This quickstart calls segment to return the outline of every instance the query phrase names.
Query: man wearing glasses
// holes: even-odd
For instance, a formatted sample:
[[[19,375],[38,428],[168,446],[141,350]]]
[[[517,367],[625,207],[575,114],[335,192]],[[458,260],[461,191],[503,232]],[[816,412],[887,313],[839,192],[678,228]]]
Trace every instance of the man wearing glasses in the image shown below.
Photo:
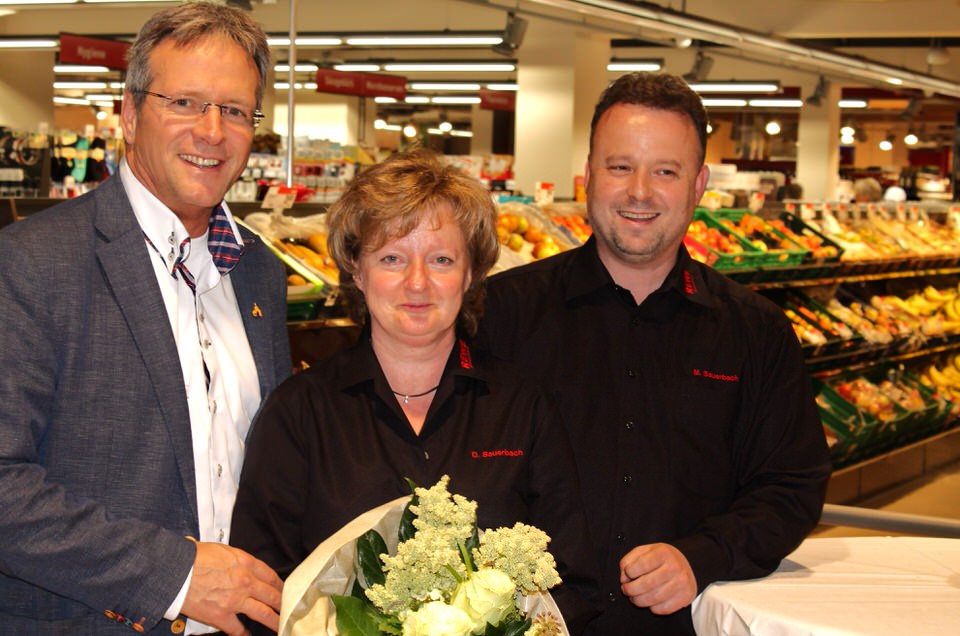
[[[276,630],[281,581],[265,564],[228,545],[233,503],[251,419],[268,392],[290,373],[283,268],[262,243],[239,229],[222,197],[247,164],[270,58],[264,33],[246,13],[218,4],[194,1],[159,12],[146,23],[131,48],[121,121],[127,153],[118,173],[92,192],[11,225],[0,232],[0,364],[0,626],[0,633],[103,634],[135,632],[243,634],[240,613]]]

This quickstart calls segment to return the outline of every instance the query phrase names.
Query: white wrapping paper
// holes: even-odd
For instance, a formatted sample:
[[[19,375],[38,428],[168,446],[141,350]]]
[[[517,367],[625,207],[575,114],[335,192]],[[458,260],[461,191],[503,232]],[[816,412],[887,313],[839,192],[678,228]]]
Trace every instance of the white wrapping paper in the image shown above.
[[[354,519],[317,547],[291,574],[285,582],[282,598],[278,636],[337,636],[336,613],[330,594],[349,595],[353,586],[356,557],[356,539],[372,528],[377,530],[383,538],[391,554],[397,552],[397,531],[404,508],[410,498],[406,496],[396,499],[369,511]],[[550,612],[561,624],[564,636],[569,634],[558,607],[549,593],[540,593],[521,598],[520,607],[532,617],[542,612]]]

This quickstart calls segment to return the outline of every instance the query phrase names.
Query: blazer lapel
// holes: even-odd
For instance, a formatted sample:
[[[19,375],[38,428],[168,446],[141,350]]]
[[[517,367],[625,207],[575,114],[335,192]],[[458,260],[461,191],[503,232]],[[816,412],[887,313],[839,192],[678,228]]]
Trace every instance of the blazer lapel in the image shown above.
[[[97,254],[108,286],[114,295],[152,382],[155,396],[169,431],[184,488],[189,498],[195,521],[198,527],[196,481],[188,406],[179,356],[166,311],[142,232],[127,198],[119,177],[115,176],[99,186],[95,192],[97,211],[96,224],[101,240],[97,247]]]
[[[230,278],[249,343],[257,369],[261,397],[261,401],[266,399],[269,392],[276,384],[277,380],[275,371],[276,367],[271,329],[273,321],[263,315],[265,304],[264,299],[269,297],[269,291],[255,268],[250,267],[252,259],[247,253],[230,274]],[[247,249],[251,249],[250,237],[244,236]]]

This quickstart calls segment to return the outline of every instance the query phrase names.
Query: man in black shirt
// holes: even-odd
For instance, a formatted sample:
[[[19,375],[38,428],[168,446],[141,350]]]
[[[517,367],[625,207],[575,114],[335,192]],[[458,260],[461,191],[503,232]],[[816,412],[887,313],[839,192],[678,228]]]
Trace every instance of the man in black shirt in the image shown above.
[[[595,110],[585,180],[593,237],[582,247],[491,278],[480,337],[495,354],[515,361],[526,374],[543,382],[562,409],[574,443],[584,502],[593,527],[607,609],[589,634],[694,634],[689,609],[697,594],[713,581],[766,576],[813,529],[819,519],[831,466],[797,338],[777,306],[690,258],[681,242],[710,175],[703,163],[706,140],[706,113],[697,95],[680,79],[669,75],[634,74],[621,77],[604,92]]]

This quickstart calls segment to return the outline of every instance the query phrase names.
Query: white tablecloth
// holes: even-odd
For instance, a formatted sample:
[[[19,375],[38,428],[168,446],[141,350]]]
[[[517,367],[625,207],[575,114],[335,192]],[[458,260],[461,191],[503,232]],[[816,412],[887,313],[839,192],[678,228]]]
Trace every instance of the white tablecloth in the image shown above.
[[[913,635],[922,636],[960,636],[960,539],[901,537],[809,538],[767,578],[748,581],[714,583],[693,602],[693,618],[699,636],[896,636]]]

